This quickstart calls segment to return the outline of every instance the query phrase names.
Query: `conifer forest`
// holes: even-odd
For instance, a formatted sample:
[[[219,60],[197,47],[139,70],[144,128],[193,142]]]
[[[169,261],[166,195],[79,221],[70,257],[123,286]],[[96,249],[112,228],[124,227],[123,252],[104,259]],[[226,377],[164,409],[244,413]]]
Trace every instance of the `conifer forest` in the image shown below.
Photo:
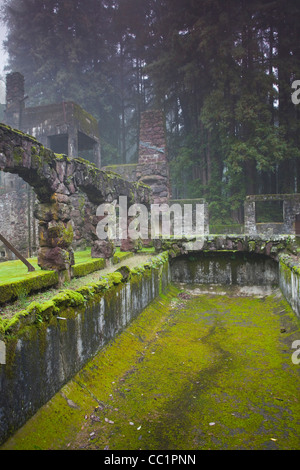
[[[0,16],[8,31],[5,46],[8,56],[7,72],[18,71],[26,77],[27,106],[72,100],[82,106],[99,121],[103,165],[133,163],[137,161],[140,115],[149,108],[162,109],[165,114],[173,198],[205,198],[209,205],[211,221],[216,224],[242,223],[245,196],[255,194],[287,194],[300,192],[300,91],[300,0],[5,0]]]

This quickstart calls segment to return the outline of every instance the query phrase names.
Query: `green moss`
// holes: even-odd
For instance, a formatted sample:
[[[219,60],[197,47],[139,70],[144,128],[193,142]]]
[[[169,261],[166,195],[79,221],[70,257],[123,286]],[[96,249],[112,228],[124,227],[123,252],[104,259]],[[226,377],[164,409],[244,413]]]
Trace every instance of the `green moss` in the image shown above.
[[[14,162],[18,164],[22,164],[25,151],[22,147],[15,146],[13,152],[13,156]]]
[[[98,125],[97,121],[94,116],[93,116],[89,113],[83,109],[77,104],[72,102],[72,109],[74,116],[75,120],[79,122],[80,123],[80,127],[81,129],[86,135],[91,136],[91,135],[96,136],[98,135]]]
[[[112,262],[114,265],[120,263],[118,262],[124,261],[124,260],[132,257],[133,255],[134,257],[134,253],[130,252],[122,252],[118,251],[113,255]]]
[[[90,261],[78,264],[75,264],[72,268],[73,273],[72,276],[75,277],[82,277],[87,275],[88,274],[105,268],[106,264],[105,259],[99,258],[100,259],[95,259]]]
[[[122,282],[123,281],[123,277],[121,273],[116,271],[116,272],[109,274],[108,277],[113,283],[115,285],[116,285]]]
[[[4,283],[0,284],[0,295],[1,303],[5,303],[27,295],[32,292],[41,290],[45,288],[57,285],[58,281],[58,276],[57,272],[49,271],[43,272],[34,272],[26,274],[26,279],[22,279],[15,281],[10,282],[6,284]]]
[[[284,338],[280,331],[282,324],[297,328],[292,312],[286,302],[277,295],[264,298],[237,298],[229,296],[193,296],[188,302],[177,296],[182,291],[171,285],[169,291],[149,305],[134,322],[95,357],[44,407],[9,441],[1,449],[103,449],[107,447],[111,450],[192,450],[201,449],[228,450],[297,449],[299,445],[299,369],[292,364],[288,338]],[[78,408],[68,406],[67,400],[72,400]]]
[[[66,289],[53,297],[52,300],[56,307],[62,308],[71,307],[75,307],[84,304],[85,300],[83,296],[78,292],[71,290]]]
[[[256,248],[256,242],[254,241],[249,241],[248,246],[249,246],[249,250],[250,252],[254,252]]]
[[[32,136],[23,132],[18,129],[12,128],[12,127],[2,123],[0,123],[0,128],[3,132],[4,134],[8,132],[6,131],[12,131],[13,133],[25,138],[25,139],[35,143],[38,144],[40,143]]]

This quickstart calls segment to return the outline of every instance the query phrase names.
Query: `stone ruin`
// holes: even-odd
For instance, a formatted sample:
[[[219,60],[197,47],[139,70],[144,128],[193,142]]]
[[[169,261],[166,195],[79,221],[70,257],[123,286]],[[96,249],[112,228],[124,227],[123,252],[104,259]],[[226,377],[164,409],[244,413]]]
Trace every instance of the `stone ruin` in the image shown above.
[[[142,113],[140,130],[138,163],[123,165],[112,165],[102,168],[100,181],[109,181],[118,180],[117,189],[99,190],[95,181],[89,183],[90,187],[78,182],[87,163],[91,163],[88,180],[91,176],[91,168],[101,170],[101,156],[98,124],[94,118],[76,104],[70,102],[29,108],[25,108],[24,77],[20,74],[14,73],[7,76],[6,124],[21,130],[28,135],[28,141],[22,136],[20,144],[16,143],[17,134],[12,131],[11,140],[14,148],[9,150],[13,155],[12,168],[6,167],[7,161],[2,167],[7,173],[0,172],[0,221],[1,231],[23,255],[29,257],[38,252],[42,265],[49,268],[62,267],[68,264],[57,260],[50,262],[50,251],[45,256],[46,248],[52,248],[49,236],[49,214],[53,214],[53,220],[60,218],[52,209],[48,212],[48,204],[58,204],[58,212],[62,211],[65,228],[72,225],[72,250],[83,249],[92,245],[92,256],[108,258],[111,253],[112,246],[95,239],[95,216],[97,204],[116,201],[120,195],[132,193],[130,185],[150,190],[151,199],[146,198],[148,204],[170,205],[179,204],[183,208],[185,204],[201,205],[203,221],[201,234],[209,234],[208,204],[203,199],[176,200],[172,198],[164,116],[160,110],[150,110]],[[244,232],[251,235],[260,234],[300,234],[300,195],[261,195],[246,197],[244,212],[245,216]],[[44,149],[48,156],[47,165],[43,171],[49,171],[54,179],[45,202],[41,195],[41,174],[33,181],[34,171],[30,177],[21,165],[27,165],[32,156],[28,156],[28,142],[31,149],[35,147]],[[257,205],[260,201],[281,201],[283,214],[281,222],[259,223],[257,219]],[[137,241],[126,239],[118,242],[123,251],[137,250]],[[1,127],[4,141],[1,145],[6,159],[8,129]],[[0,245],[0,261],[9,259],[9,252],[4,245]],[[133,203],[144,199],[140,193],[137,199],[130,199]],[[85,157],[85,163],[80,161],[80,156]],[[124,183],[129,185],[124,192]],[[40,205],[38,211],[35,210],[36,204]],[[21,160],[16,166],[16,158]],[[45,210],[41,206],[46,203]],[[50,154],[53,161],[49,162]],[[150,243],[145,239],[144,244]]]
[[[244,205],[244,232],[251,235],[261,234],[270,235],[285,234],[296,235],[300,235],[300,194],[279,194],[274,195],[269,194],[265,195],[255,195],[247,196]],[[258,217],[258,204],[263,204],[267,207],[263,210],[268,211],[267,203],[276,203],[278,208],[277,211],[277,216],[278,214],[281,221],[259,222]]]
[[[32,107],[25,107],[26,100],[23,74],[17,73],[11,73],[6,76],[6,97],[5,124],[32,136],[45,147],[58,154],[84,158],[94,164],[97,168],[101,169],[101,147],[97,120],[75,103],[69,102]],[[36,254],[38,249],[38,224],[34,214],[34,209],[37,199],[34,191],[22,178],[15,174],[0,172],[0,223],[1,231],[24,256],[29,257]],[[73,195],[72,205],[73,211],[71,216],[75,226],[73,243],[75,248],[85,248],[86,244],[91,244],[91,224],[90,220],[93,216],[93,209],[86,195],[79,192]],[[0,242],[0,261],[14,258],[14,255]]]
[[[17,72],[6,75],[6,98],[5,123],[10,126],[34,137],[44,146],[51,149],[55,153],[68,155],[70,157],[81,157],[93,163],[99,168],[101,168],[101,150],[99,132],[97,120],[74,102],[61,102],[61,103],[30,107],[25,106],[26,101],[24,81],[23,75]]]
[[[31,136],[12,129],[6,125],[0,124],[0,170],[19,175],[34,191],[38,201],[35,208],[34,213],[39,225],[38,236],[39,240],[38,263],[42,269],[53,270],[70,275],[74,260],[73,238],[74,234],[74,221],[72,220],[73,198],[77,198],[79,194],[84,194],[90,205],[93,209],[90,218],[90,233],[93,258],[110,258],[114,252],[114,247],[110,240],[99,240],[96,232],[99,221],[97,214],[97,208],[101,203],[112,202],[121,195],[126,196],[129,204],[140,203],[148,207],[151,202],[151,192],[147,185],[130,183],[119,176],[99,169],[94,165],[82,159],[70,158],[65,155],[58,155],[47,149]]]

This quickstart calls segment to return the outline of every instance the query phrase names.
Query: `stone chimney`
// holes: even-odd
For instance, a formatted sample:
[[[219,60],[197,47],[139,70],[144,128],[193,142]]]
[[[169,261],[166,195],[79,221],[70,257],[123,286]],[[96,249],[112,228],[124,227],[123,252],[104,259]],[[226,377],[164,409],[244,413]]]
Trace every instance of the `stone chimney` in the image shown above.
[[[139,153],[139,161],[137,167],[137,179],[152,188],[153,203],[159,204],[168,203],[171,196],[169,170],[169,166],[167,156],[166,138],[164,116],[160,110],[150,110],[143,113],[141,119]]]

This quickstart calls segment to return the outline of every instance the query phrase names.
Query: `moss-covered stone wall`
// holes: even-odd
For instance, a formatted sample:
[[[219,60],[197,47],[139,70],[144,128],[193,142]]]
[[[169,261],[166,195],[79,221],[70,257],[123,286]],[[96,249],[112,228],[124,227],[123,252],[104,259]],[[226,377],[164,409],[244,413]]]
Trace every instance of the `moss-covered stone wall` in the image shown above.
[[[96,283],[82,287],[76,291],[61,291],[52,300],[41,304],[31,304],[30,309],[22,312],[4,325],[0,333],[0,340],[4,342],[6,347],[6,363],[0,365],[0,443],[2,443],[21,426],[69,380],[109,341],[114,338],[153,300],[165,290],[170,281],[168,257],[167,252],[154,257],[148,262],[134,269],[122,267],[102,278]]]

